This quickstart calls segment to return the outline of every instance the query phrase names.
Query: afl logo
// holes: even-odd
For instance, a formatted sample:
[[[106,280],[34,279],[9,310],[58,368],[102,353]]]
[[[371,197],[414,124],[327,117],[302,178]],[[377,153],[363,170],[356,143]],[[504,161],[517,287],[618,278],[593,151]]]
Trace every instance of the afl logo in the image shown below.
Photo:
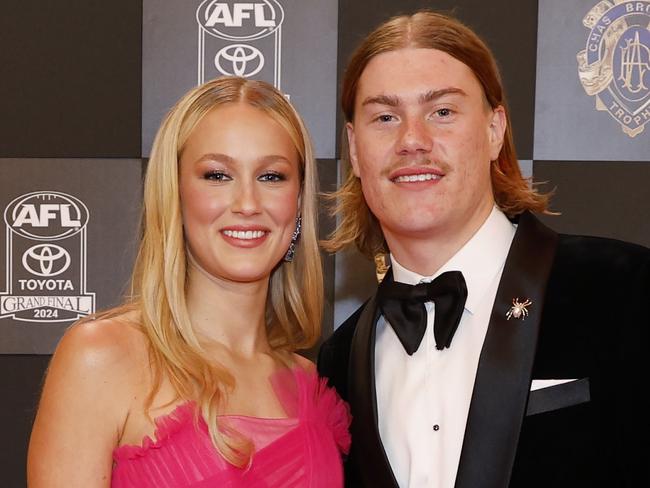
[[[89,212],[86,206],[79,199],[64,193],[47,191],[49,192],[34,192],[20,196],[12,201],[6,208],[4,215],[5,222],[14,233],[32,240],[48,241],[64,239],[79,233],[86,226],[89,216]]]
[[[59,275],[67,270],[71,261],[70,255],[67,250],[59,246],[52,244],[38,244],[30,248],[23,254],[22,263],[26,270],[37,276],[46,277],[51,277]]]
[[[232,41],[249,41],[262,38],[270,35],[279,29],[284,19],[284,10],[277,0],[264,0],[253,3],[243,3],[225,0],[205,0],[198,8],[196,12],[197,21],[201,29],[211,35],[221,39]]]
[[[218,51],[215,57],[215,66],[219,71],[225,75],[232,76],[251,77],[258,73],[264,66],[264,58],[262,52],[258,49],[252,46],[244,44],[234,44],[225,47]]]

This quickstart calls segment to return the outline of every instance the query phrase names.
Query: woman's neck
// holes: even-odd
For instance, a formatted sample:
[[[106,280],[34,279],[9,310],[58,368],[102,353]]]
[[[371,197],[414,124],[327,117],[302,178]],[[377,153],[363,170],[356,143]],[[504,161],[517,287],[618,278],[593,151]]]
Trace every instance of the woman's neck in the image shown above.
[[[188,262],[188,284],[186,292],[186,301],[192,326],[200,342],[217,343],[235,353],[243,355],[253,355],[261,352],[266,353],[270,351],[265,325],[266,308],[269,279],[248,283],[243,283],[224,280],[211,275],[198,264],[194,259],[190,258]]]

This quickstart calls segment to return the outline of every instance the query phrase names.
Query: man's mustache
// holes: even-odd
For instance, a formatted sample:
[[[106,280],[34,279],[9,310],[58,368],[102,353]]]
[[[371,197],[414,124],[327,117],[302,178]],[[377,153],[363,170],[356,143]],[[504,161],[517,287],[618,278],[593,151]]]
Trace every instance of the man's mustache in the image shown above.
[[[430,168],[433,170],[446,174],[450,171],[451,167],[448,163],[427,157],[402,157],[392,163],[381,172],[387,177],[398,170],[411,167],[426,168]]]

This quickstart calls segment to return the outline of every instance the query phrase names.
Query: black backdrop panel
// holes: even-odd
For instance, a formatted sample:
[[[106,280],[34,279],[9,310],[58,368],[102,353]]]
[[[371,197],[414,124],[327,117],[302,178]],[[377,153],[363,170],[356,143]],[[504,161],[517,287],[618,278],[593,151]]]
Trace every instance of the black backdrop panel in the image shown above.
[[[452,13],[473,29],[484,39],[495,55],[500,67],[509,104],[511,120],[514,128],[515,140],[519,159],[532,159],[535,90],[537,24],[537,1],[512,2],[507,0],[496,0],[488,3],[477,0],[439,1],[405,0],[397,2],[390,0],[359,1],[355,0],[339,0],[339,52],[338,61],[339,79],[350,56],[356,46],[365,35],[390,16],[406,13],[425,8]]]
[[[332,333],[334,325],[335,293],[334,289],[335,277],[335,257],[327,253],[322,253],[323,257],[323,269],[325,288],[323,315],[321,336],[326,339]],[[331,192],[336,189],[337,181],[337,161],[330,159],[318,159],[319,182],[320,192]],[[325,199],[321,197],[319,208],[319,239],[326,239],[330,233],[334,230],[335,225],[335,221],[330,215],[329,206]],[[315,359],[316,355],[314,350],[311,358]]]
[[[0,157],[140,157],[141,17],[141,2],[130,0],[64,0],[52,2],[26,2],[22,0],[3,0],[0,9],[0,65],[3,71],[0,86]]]
[[[648,218],[650,214],[650,202],[648,189],[650,181],[650,164],[642,162],[568,162],[534,161],[535,180],[541,182],[548,182],[541,187],[547,191],[555,189],[551,207],[555,211],[562,215],[543,217],[544,222],[559,232],[609,237],[632,242],[650,247],[650,226]]]
[[[7,488],[21,488],[26,486],[25,476],[27,447],[33,421],[40,393],[43,375],[49,362],[50,356],[10,355],[0,355],[0,390],[2,397],[0,404],[0,424],[2,428],[2,434],[0,444],[0,486]]]

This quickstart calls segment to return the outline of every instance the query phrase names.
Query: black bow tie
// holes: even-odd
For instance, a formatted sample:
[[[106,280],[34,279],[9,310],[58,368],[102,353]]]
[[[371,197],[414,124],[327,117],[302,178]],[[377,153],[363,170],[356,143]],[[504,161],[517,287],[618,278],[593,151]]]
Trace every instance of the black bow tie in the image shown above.
[[[440,350],[449,346],[460,321],[467,296],[467,287],[461,271],[450,271],[442,274],[429,283],[422,283],[415,285],[410,285],[393,281],[392,269],[388,271],[378,288],[377,296],[379,308],[396,333],[407,353],[411,355],[418,349],[426,330],[427,318],[427,312],[424,304],[431,301],[435,302],[434,334],[436,342],[436,348]]]

